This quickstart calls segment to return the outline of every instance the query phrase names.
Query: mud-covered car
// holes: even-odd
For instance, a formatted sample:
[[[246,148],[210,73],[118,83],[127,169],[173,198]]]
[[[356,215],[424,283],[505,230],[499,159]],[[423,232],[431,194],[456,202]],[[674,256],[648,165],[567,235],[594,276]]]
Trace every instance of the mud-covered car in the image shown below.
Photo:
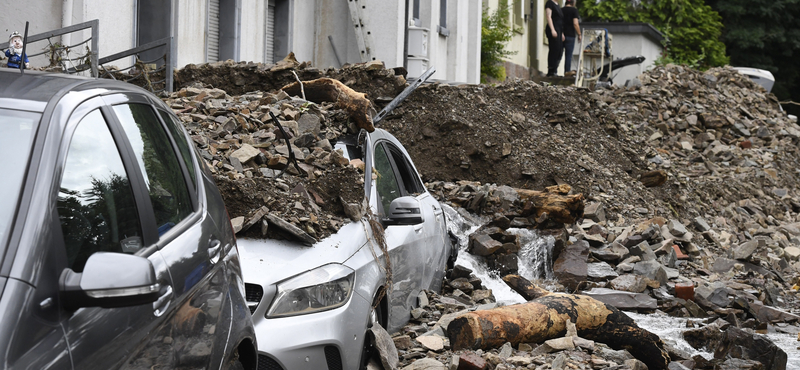
[[[244,288],[235,237],[220,193],[176,115],[159,98],[144,90],[124,82],[10,69],[0,69],[0,174],[0,300],[0,363],[4,369],[255,369],[257,364],[255,335],[244,297]]]
[[[399,330],[408,320],[422,290],[439,290],[447,267],[455,258],[455,250],[449,237],[441,205],[425,188],[406,150],[394,137],[384,130],[377,129],[371,133],[362,132],[359,137],[347,137],[335,145],[349,160],[360,159],[365,162],[364,193],[370,211],[360,220],[346,224],[334,234],[310,246],[290,240],[267,240],[239,239],[247,295],[258,339],[259,369],[363,369],[374,353],[368,333],[374,323],[379,323],[390,332]],[[384,249],[391,256],[387,264]]]

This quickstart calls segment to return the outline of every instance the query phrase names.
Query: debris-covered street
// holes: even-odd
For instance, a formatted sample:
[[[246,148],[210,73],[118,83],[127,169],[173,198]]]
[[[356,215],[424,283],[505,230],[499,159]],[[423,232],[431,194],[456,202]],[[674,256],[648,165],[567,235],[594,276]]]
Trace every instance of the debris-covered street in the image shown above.
[[[692,318],[684,337],[696,349],[713,354],[714,359],[694,356],[666,344],[664,362],[631,355],[632,347],[592,333],[583,321],[575,328],[552,326],[543,341],[508,343],[491,348],[453,348],[454,334],[447,331],[449,323],[466,311],[494,309],[497,304],[490,291],[463,265],[449,270],[442,294],[423,294],[409,324],[385,344],[383,368],[432,369],[642,369],[646,362],[650,369],[787,369],[785,352],[754,333],[778,332],[798,335],[797,296],[800,258],[799,126],[786,117],[774,97],[731,68],[716,68],[703,72],[671,65],[646,72],[632,86],[591,90],[511,80],[496,86],[425,83],[378,125],[402,141],[431,193],[452,208],[490,220],[471,235],[461,252],[477,255],[501,277],[518,273],[520,241],[509,229],[527,228],[554,238],[552,263],[557,293],[579,293],[622,310]],[[326,77],[336,79],[358,92],[366,93],[378,111],[407,85],[399,70],[385,69],[379,61],[323,71],[289,59],[275,65],[224,62],[188,67],[176,72],[181,89],[164,99],[182,120],[213,173],[240,238],[294,238],[311,244],[336,232],[344,224],[363,217],[364,163],[350,162],[332,147],[343,136],[359,132],[347,112],[332,103],[315,104],[280,90],[290,83]],[[550,209],[541,204],[548,201],[560,202]],[[283,126],[278,128],[269,115],[274,114]],[[528,276],[536,282],[544,276]]]

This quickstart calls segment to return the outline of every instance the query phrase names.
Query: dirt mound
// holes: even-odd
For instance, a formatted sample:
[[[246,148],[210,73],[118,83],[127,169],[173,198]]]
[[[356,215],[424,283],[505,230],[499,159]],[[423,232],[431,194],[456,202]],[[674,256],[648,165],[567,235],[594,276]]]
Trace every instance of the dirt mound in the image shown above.
[[[406,81],[403,75],[391,69],[385,69],[381,62],[362,64],[348,65],[340,69],[332,69],[320,70],[310,66],[308,62],[298,63],[292,57],[276,64],[269,64],[227,61],[200,65],[190,64],[175,72],[175,85],[178,90],[197,84],[220,89],[231,95],[241,95],[256,91],[273,92],[288,84],[296,82],[295,72],[301,81],[307,81],[325,77],[337,79],[356,91],[367,92],[370,99],[374,101],[390,100],[405,88]]]

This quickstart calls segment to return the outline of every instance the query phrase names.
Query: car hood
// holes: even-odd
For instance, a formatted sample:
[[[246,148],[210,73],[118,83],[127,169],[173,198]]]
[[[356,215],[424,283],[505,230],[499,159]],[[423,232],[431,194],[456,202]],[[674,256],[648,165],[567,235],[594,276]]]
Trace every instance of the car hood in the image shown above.
[[[367,242],[365,228],[369,226],[362,221],[348,223],[340,228],[338,232],[318,242],[310,247],[298,242],[283,240],[242,238],[237,240],[238,247],[241,257],[242,272],[245,282],[267,286],[301,273],[329,263],[344,263]]]

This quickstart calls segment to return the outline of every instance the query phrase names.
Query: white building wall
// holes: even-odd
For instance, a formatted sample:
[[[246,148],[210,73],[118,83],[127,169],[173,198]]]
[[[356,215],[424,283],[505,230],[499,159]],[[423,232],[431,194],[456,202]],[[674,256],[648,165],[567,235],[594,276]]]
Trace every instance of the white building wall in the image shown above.
[[[25,20],[30,21],[28,32],[29,36],[61,27],[62,7],[62,0],[46,0],[44,1],[8,1],[3,4],[2,12],[0,10],[0,43],[6,43],[10,34],[16,31],[22,35],[25,31]],[[48,65],[49,61],[43,56],[29,59],[32,67],[39,67]],[[35,50],[26,49],[26,55],[38,53],[47,43],[39,42],[30,46]],[[6,50],[0,50],[1,53]]]
[[[135,4],[135,0],[116,0],[112,2],[101,0],[85,0],[81,1],[75,1],[75,4],[83,3],[83,7],[82,11],[83,17],[77,23],[98,19],[102,20],[99,25],[100,35],[98,47],[102,54],[100,57],[121,52],[134,47],[134,20],[133,13]],[[130,66],[130,60],[127,65],[123,60],[113,63],[120,67]],[[84,33],[86,39],[90,38],[91,34],[87,29]],[[75,40],[73,36],[72,43],[83,40]],[[78,12],[73,11],[73,16]]]

